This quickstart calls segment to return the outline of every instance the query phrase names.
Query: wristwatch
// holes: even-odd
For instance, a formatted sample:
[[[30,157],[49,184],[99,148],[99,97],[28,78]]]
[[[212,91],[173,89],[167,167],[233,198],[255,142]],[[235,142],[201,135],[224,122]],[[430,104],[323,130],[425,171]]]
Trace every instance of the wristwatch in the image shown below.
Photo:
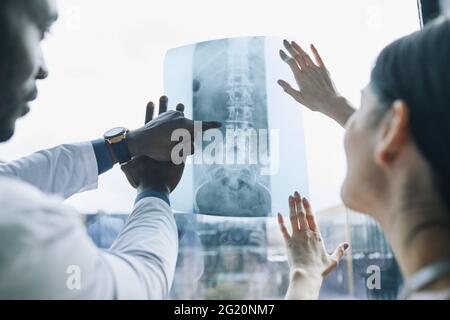
[[[107,131],[104,135],[104,138],[111,148],[111,149],[118,160],[120,164],[122,164],[130,160],[131,160],[131,155],[128,147],[127,140],[127,135],[129,130],[123,127],[117,127]]]

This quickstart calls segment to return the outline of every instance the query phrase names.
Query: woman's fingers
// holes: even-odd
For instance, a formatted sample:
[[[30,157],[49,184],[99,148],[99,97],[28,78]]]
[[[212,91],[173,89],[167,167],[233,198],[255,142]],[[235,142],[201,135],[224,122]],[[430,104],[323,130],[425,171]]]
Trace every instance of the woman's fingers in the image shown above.
[[[318,66],[324,68],[325,68],[324,62],[323,61],[319,53],[313,44],[311,44],[310,47],[315,59]]]
[[[296,43],[297,42],[292,41],[291,44],[291,45],[298,54],[302,56],[303,60],[305,61],[307,65],[312,66],[316,65],[314,63],[307,52],[302,49],[301,46]]]
[[[295,89],[287,82],[283,80],[278,80],[277,83],[282,87],[284,91],[296,100],[297,102],[302,103],[303,99],[302,98],[301,92]]]
[[[323,271],[322,276],[324,276],[328,274],[333,270],[334,270],[340,261],[343,256],[345,252],[348,248],[349,247],[348,243],[344,242],[345,243],[341,243],[336,249],[334,253],[330,256],[331,258],[331,262],[325,270]]]
[[[289,205],[290,217],[291,224],[293,233],[300,231],[300,228],[297,214],[296,212],[295,201],[293,196],[289,196],[288,201]]]
[[[305,210],[306,216],[307,221],[310,229],[315,232],[319,232],[319,229],[317,224],[315,220],[315,217],[312,211],[311,206],[308,200],[304,197],[302,199],[302,203]]]
[[[307,62],[305,59],[304,55],[300,52],[299,52],[286,40],[283,41],[284,46],[291,56],[300,67],[302,69],[306,68],[307,66]]]
[[[301,230],[305,230],[309,229],[309,226],[306,217],[306,213],[304,208],[303,207],[303,206],[300,194],[296,191],[294,194],[294,198],[296,210],[296,215],[297,213],[298,220],[300,227]]]
[[[301,71],[309,66],[316,66],[316,64],[320,67],[325,68],[324,63],[318,51],[313,44],[309,45],[314,56],[316,63],[314,63],[309,54],[298,44],[294,40],[290,43],[286,40],[284,40],[283,43],[286,49],[292,57],[288,56],[283,50],[280,50],[280,55],[283,60],[290,65],[293,72],[297,72],[297,68],[300,72]]]
[[[344,242],[339,245],[331,256],[335,262],[336,261],[338,264],[339,262],[345,253],[346,250],[348,249],[349,245],[347,242]]]
[[[278,223],[280,227],[280,229],[284,239],[287,241],[290,240],[290,236],[288,231],[284,223],[284,221],[283,217],[279,212],[278,215]]]
[[[282,60],[288,64],[294,74],[295,77],[299,77],[298,76],[301,72],[301,70],[295,59],[294,59],[290,57],[282,50],[280,50],[279,53]]]

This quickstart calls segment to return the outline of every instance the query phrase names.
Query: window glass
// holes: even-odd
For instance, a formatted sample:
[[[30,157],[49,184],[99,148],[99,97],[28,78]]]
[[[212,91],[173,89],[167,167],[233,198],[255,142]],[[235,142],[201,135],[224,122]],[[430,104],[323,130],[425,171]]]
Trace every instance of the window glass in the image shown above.
[[[238,0],[216,1],[201,0],[181,1],[171,0],[159,1],[137,0],[127,3],[117,0],[66,0],[58,2],[60,17],[43,47],[51,77],[39,83],[40,98],[32,105],[32,112],[19,122],[14,139],[0,146],[3,160],[12,159],[59,144],[98,138],[108,129],[116,126],[137,127],[143,124],[146,104],[149,99],[157,100],[164,91],[164,59],[168,50],[188,44],[223,38],[255,36],[278,36],[296,40],[306,48],[312,43],[318,48],[340,92],[358,108],[360,89],[368,82],[370,69],[379,51],[392,40],[418,29],[419,23],[416,0],[348,0],[344,1],[318,0]],[[177,214],[180,242],[180,250],[176,275],[171,295],[175,298],[213,299],[232,298],[278,299],[284,296],[288,283],[288,267],[283,243],[274,217],[244,218],[182,214]],[[335,271],[326,278],[320,298],[381,299],[394,297],[401,279],[391,252],[376,224],[364,216],[346,211],[340,200],[340,186],[346,171],[345,157],[342,146],[343,130],[330,120],[318,114],[303,109],[305,164],[307,193],[317,216],[328,248],[332,250],[340,241],[350,240],[353,249]],[[99,246],[107,248],[121,228],[134,202],[135,192],[127,183],[118,167],[101,176],[98,190],[77,195],[66,201],[86,216],[88,231]],[[294,119],[301,107],[287,106],[288,96],[280,100],[279,116]],[[368,288],[368,280],[378,266],[383,275],[380,288]],[[282,167],[296,162],[286,150],[280,157]],[[303,185],[286,179],[286,183],[302,192]],[[168,97],[171,107],[179,102]]]

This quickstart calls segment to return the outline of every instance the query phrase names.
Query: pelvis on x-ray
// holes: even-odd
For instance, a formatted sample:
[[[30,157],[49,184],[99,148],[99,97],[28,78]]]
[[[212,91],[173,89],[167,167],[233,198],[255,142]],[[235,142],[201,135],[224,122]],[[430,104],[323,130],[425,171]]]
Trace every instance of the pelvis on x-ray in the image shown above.
[[[238,142],[237,133],[247,130],[258,132],[262,129],[268,130],[266,87],[264,53],[264,37],[251,37],[249,38],[236,38],[212,41],[197,44],[194,51],[193,62],[193,120],[215,120],[222,121],[223,125],[221,129],[224,137],[230,132],[236,132],[231,140],[224,141],[224,149],[238,154],[242,151],[245,155],[249,148],[261,148],[261,145],[253,146],[251,140],[243,144]],[[196,211],[207,214],[233,216],[267,216],[271,211],[270,178],[261,174],[261,166],[259,162],[232,163],[226,162],[222,164],[194,164],[194,203]],[[270,150],[258,150],[257,152],[267,152]],[[268,139],[267,134],[261,138]],[[269,148],[268,142],[265,149]]]

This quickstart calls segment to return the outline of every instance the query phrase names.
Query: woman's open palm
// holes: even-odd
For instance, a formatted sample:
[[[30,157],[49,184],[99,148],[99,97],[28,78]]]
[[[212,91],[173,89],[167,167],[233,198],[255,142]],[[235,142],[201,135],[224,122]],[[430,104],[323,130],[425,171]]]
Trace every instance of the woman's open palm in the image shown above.
[[[283,217],[279,212],[278,217],[278,222],[286,244],[289,263],[291,270],[301,271],[307,277],[323,277],[333,270],[337,266],[345,251],[348,247],[348,243],[341,243],[331,255],[327,253],[317,224],[309,202],[306,198],[302,198],[298,192],[295,192],[293,196],[289,196],[290,221],[292,228],[291,234],[285,225]]]

